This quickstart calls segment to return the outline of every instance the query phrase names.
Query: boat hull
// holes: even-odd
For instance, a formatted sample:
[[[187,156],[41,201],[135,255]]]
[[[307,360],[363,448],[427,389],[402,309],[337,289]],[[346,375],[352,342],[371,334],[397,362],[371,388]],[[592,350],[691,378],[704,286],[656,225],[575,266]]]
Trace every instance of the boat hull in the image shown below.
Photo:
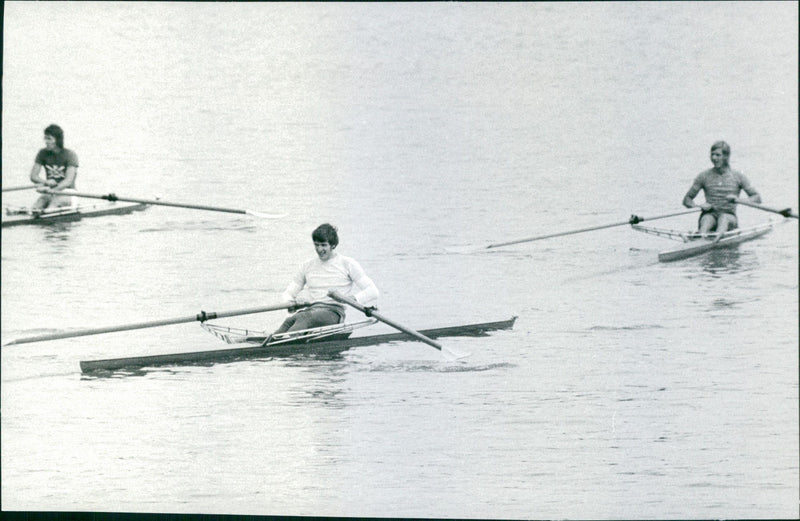
[[[660,262],[670,262],[684,259],[698,255],[715,249],[732,247],[747,241],[758,238],[772,231],[774,225],[764,226],[764,227],[746,230],[730,232],[717,241],[705,239],[698,239],[690,241],[678,248],[661,252],[657,255]]]
[[[36,217],[26,214],[3,214],[2,223],[2,228],[24,225],[44,225],[52,223],[77,221],[81,219],[111,215],[122,215],[146,209],[150,205],[142,203],[125,203],[114,202],[102,204],[83,205],[76,207],[70,207],[60,210],[45,212]]]
[[[146,367],[154,367],[176,365],[209,364],[257,358],[266,358],[305,355],[329,355],[338,354],[353,347],[375,345],[396,341],[412,341],[416,339],[405,333],[389,333],[385,334],[310,342],[283,343],[276,345],[260,346],[256,338],[250,339],[253,343],[248,347],[170,354],[99,360],[81,361],[80,365],[82,373],[97,373],[140,369]],[[485,336],[491,331],[513,328],[516,316],[509,320],[424,330],[419,332],[430,338],[465,336],[477,337]]]

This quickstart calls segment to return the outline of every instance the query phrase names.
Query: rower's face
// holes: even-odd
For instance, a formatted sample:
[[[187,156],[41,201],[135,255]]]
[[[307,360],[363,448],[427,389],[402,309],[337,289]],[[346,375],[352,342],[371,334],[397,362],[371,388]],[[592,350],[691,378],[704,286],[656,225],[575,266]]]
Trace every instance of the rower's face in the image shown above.
[[[317,254],[321,261],[327,261],[331,257],[334,247],[330,245],[327,241],[321,242],[314,241],[314,246]]]
[[[721,149],[714,149],[711,153],[710,157],[711,161],[716,168],[720,168],[727,165],[727,158]]]
[[[52,135],[45,134],[44,137],[45,146],[48,150],[52,150],[56,149],[57,146],[55,137],[51,136]]]

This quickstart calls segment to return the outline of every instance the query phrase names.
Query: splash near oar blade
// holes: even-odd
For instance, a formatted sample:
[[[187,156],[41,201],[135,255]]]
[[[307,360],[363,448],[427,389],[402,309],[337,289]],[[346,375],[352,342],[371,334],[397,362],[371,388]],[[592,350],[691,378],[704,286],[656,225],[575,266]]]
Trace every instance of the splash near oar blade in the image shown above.
[[[798,214],[792,212],[790,208],[781,209],[777,209],[769,207],[759,204],[751,202],[747,200],[737,199],[733,200],[738,204],[751,207],[765,211],[773,213],[779,214],[787,218],[793,218],[798,219]]]
[[[207,320],[286,309],[293,305],[288,303],[283,303],[278,305],[219,312],[208,312],[202,311],[198,314],[190,316],[135,323],[91,329],[64,332],[17,339],[3,345],[11,345],[46,341],[116,332],[155,327],[198,321],[203,322]]]
[[[372,317],[437,349],[441,351],[448,357],[456,360],[470,356],[470,353],[460,352],[454,349],[445,347],[424,335],[414,330],[393,321],[375,311],[368,309],[354,300],[343,296],[334,291],[330,291],[328,295],[335,300],[348,305]]]
[[[247,215],[267,219],[273,219],[285,217],[288,214],[282,213],[271,213],[245,209],[237,209],[213,206],[184,203],[170,202],[157,199],[144,199],[118,196],[115,194],[93,194],[71,191],[67,193],[72,196],[87,198],[99,199],[111,201],[119,201],[140,203],[152,205],[220,212]],[[46,191],[43,193],[56,193],[51,191]]]

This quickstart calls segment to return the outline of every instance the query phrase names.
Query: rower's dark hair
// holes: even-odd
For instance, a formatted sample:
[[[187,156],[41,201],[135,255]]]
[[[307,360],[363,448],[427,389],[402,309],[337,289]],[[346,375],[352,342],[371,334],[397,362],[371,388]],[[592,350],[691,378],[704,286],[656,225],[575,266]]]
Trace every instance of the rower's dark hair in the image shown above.
[[[725,156],[728,157],[730,156],[730,146],[724,141],[717,141],[711,146],[711,150],[712,152],[716,149],[720,149]]]
[[[64,134],[63,130],[57,124],[52,124],[44,129],[44,134],[54,137],[57,145],[60,149],[64,147]]]
[[[324,223],[316,228],[312,233],[312,240],[315,242],[327,242],[333,247],[337,246],[339,242],[337,228],[328,223]]]

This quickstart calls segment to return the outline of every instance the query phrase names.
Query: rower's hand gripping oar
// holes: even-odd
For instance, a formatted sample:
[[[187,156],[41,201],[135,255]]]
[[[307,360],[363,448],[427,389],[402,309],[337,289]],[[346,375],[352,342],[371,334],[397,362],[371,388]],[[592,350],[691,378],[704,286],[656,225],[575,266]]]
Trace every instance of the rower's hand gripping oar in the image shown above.
[[[779,214],[787,218],[793,218],[798,219],[798,214],[792,212],[791,208],[779,209],[772,208],[743,199],[740,199],[732,196],[729,197],[729,201],[746,206],[752,207],[758,209],[769,212]]]
[[[198,321],[202,322],[213,319],[272,311],[286,309],[293,305],[289,303],[281,303],[283,304],[269,306],[230,311],[216,312],[208,312],[202,311],[197,315],[130,324],[100,328],[42,335],[17,339],[3,345],[21,344],[100,334],[161,326]]]
[[[159,200],[153,200],[125,197],[118,196],[112,193],[104,195],[84,193],[71,191],[59,192],[54,192],[50,190],[40,189],[41,193],[68,195],[79,197],[107,200],[112,202],[119,201],[139,203],[154,205],[193,209],[211,211],[248,215],[261,218],[279,218],[284,217],[288,214],[280,214],[260,212],[247,209],[236,209],[220,207],[170,202]]]
[[[393,321],[381,315],[372,308],[367,308],[354,300],[346,297],[333,290],[328,292],[328,296],[337,301],[348,305],[364,313],[368,316],[372,317],[437,349],[441,351],[449,357],[456,360],[470,356],[470,353],[460,352],[451,348],[444,347],[439,343],[416,331]]]

